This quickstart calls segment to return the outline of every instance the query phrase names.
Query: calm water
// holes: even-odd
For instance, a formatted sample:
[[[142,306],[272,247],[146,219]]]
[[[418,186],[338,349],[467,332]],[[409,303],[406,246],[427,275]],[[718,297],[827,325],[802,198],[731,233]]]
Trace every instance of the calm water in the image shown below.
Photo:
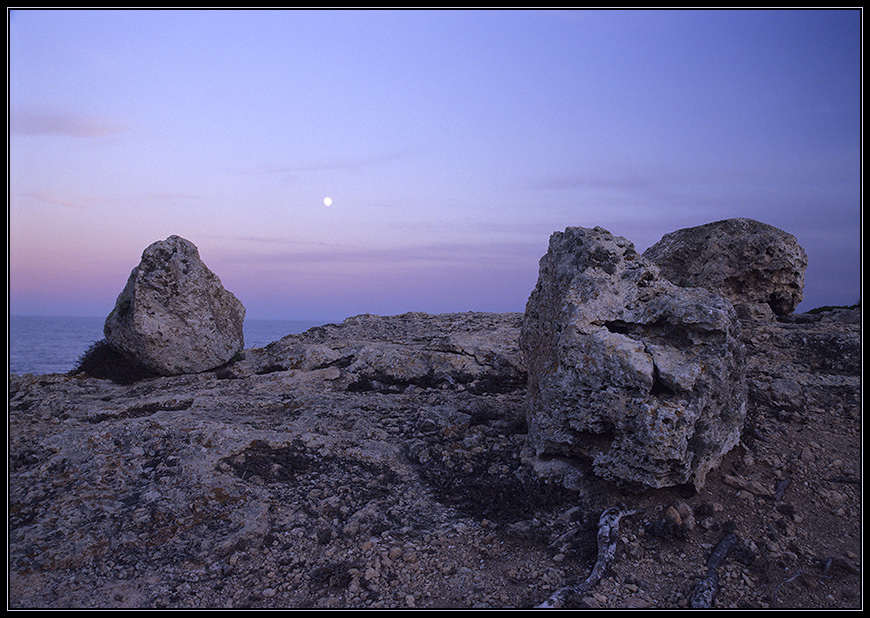
[[[8,350],[9,372],[17,374],[30,373],[38,374],[67,372],[74,368],[82,354],[94,343],[103,339],[103,326],[106,318],[92,317],[66,317],[10,316]],[[323,323],[316,321],[288,320],[254,320],[246,319],[244,324],[245,348],[261,347],[292,333],[299,333]]]

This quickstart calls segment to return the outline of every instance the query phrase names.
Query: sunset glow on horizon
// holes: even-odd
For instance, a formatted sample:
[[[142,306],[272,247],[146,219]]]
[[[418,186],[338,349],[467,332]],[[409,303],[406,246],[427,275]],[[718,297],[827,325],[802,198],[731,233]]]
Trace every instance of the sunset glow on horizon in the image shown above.
[[[810,257],[801,312],[817,306],[856,303],[861,292],[861,10],[591,10],[567,11],[525,10],[15,10],[7,12],[9,41],[8,281],[10,315],[106,316],[146,247],[175,233],[195,243],[204,262],[246,306],[248,318],[336,320],[362,313],[523,311],[551,234],[570,226],[603,227],[645,249],[673,230],[734,217],[749,217],[793,233]]]

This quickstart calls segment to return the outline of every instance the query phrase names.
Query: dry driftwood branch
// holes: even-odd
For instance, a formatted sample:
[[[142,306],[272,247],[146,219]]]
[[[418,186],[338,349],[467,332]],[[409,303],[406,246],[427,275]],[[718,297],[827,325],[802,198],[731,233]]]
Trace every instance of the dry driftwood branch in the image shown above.
[[[537,608],[562,608],[570,597],[578,597],[589,591],[599,582],[614,556],[619,538],[618,530],[620,520],[624,517],[636,514],[640,512],[636,510],[623,510],[617,507],[612,507],[605,510],[599,518],[597,540],[598,551],[596,561],[587,579],[575,585],[563,587],[557,591]]]
[[[856,566],[844,558],[838,557],[834,557],[818,563],[822,566],[822,573],[814,573],[802,570],[797,573],[793,576],[780,583],[772,593],[772,606],[777,607],[777,595],[782,587],[803,576],[811,577],[815,577],[827,579],[833,577],[830,573],[832,567],[839,567],[851,573],[857,574],[859,571]]]
[[[734,546],[738,540],[735,534],[729,533],[718,543],[712,552],[707,562],[707,576],[697,584],[693,590],[690,600],[691,608],[711,608],[716,593],[718,589],[718,567],[724,560],[729,552]]]

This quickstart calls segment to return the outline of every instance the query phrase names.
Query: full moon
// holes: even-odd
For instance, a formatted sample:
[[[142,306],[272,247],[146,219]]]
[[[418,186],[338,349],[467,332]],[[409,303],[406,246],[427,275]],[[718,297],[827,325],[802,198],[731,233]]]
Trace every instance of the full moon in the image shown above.
[[[325,197],[323,201],[324,205],[328,207],[329,206],[332,204],[332,199],[329,197]]]

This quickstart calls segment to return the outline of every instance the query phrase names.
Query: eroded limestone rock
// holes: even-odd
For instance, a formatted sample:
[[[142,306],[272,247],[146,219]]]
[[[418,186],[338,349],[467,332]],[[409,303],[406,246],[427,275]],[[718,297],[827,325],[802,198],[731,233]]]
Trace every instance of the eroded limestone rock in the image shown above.
[[[704,288],[680,288],[662,277],[657,267],[637,253],[632,243],[599,227],[592,229],[574,227],[552,235],[548,252],[541,260],[538,282],[528,301],[520,342],[528,372],[529,442],[540,456],[550,455],[589,458],[598,476],[659,488],[689,483],[702,487],[707,472],[738,442],[746,408],[743,348],[739,336],[739,322],[730,301]]]
[[[145,249],[139,265],[133,269],[127,282],[105,324],[104,331],[107,342],[117,350],[131,357],[151,371],[164,375],[195,373],[215,368],[227,362],[244,347],[243,326],[245,308],[237,298],[223,287],[219,278],[201,261],[196,245],[180,236],[171,236],[165,240],[156,242]]]
[[[460,313],[432,315],[415,311],[388,318],[367,314],[347,318],[340,324],[328,324],[311,329],[304,334],[289,335],[263,348],[246,350],[240,359],[220,372],[221,377],[239,379],[251,376],[291,370],[308,371],[330,368],[340,370],[340,382],[350,390],[360,392],[377,391],[387,393],[403,392],[408,387],[437,388],[508,392],[524,387],[526,377],[517,340],[523,314]]]
[[[644,252],[644,257],[654,262],[666,278],[681,286],[698,286],[713,290],[731,300],[734,305],[749,304],[768,305],[776,315],[787,315],[793,312],[803,297],[804,277],[808,261],[806,253],[793,236],[773,226],[744,218],[735,218],[682,229],[667,234],[657,243]]]

